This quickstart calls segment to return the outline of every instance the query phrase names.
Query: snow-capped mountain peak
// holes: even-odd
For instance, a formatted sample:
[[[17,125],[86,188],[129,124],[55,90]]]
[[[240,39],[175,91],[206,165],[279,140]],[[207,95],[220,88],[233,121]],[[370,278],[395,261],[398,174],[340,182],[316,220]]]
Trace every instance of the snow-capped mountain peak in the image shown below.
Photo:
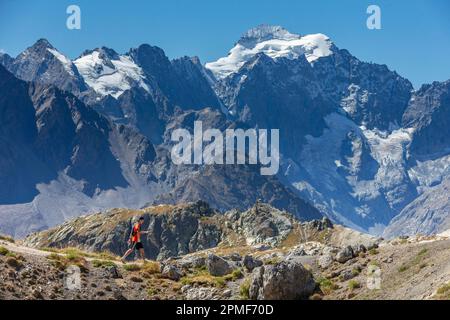
[[[112,50],[107,48],[101,48],[85,52],[82,56],[73,62],[89,87],[91,87],[97,93],[103,96],[110,95],[117,99],[121,94],[135,86],[139,86],[148,91],[150,90],[145,82],[145,77],[141,68],[134,62],[130,56],[126,55],[119,55]]]
[[[325,34],[313,34],[303,36],[291,33],[285,29],[279,26],[273,26],[263,25],[246,32],[232,49],[227,56],[205,65],[218,79],[222,79],[236,72],[247,62],[259,53],[263,53],[273,59],[283,58],[292,59],[296,59],[303,54],[312,65],[317,59],[333,54],[331,41]]]

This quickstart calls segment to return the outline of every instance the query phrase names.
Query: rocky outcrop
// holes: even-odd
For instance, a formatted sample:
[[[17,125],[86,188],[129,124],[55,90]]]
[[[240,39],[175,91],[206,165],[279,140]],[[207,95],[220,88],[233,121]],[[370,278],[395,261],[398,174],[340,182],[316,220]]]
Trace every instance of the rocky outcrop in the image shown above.
[[[245,236],[247,240],[247,244],[252,245],[260,243],[265,243],[275,247],[290,234],[294,227],[294,223],[291,216],[285,212],[277,210],[266,204],[258,202],[254,207],[244,212],[234,211],[227,212],[226,215],[233,224],[233,228],[242,232]]]
[[[79,246],[85,249],[96,251],[106,250],[120,255],[126,250],[129,231],[133,222],[137,217],[142,216],[146,219],[142,229],[149,232],[143,239],[146,255],[152,258],[163,259],[215,247],[222,242],[231,244],[241,241],[249,245],[260,243],[275,247],[288,237],[295,227],[299,227],[299,223],[289,214],[278,210],[266,204],[258,203],[252,208],[244,212],[235,210],[223,214],[210,208],[206,202],[199,202],[176,206],[170,205],[162,205],[154,206],[141,210],[121,210],[117,209],[76,219],[66,223],[55,229],[29,236],[25,241],[28,245],[39,247],[56,247]],[[206,263],[198,260],[184,261],[185,265],[198,265]]]
[[[38,234],[32,235],[25,240],[27,244],[40,247],[44,246],[57,247],[78,246],[88,250],[97,251],[109,251],[121,256],[127,249],[127,243],[132,225],[140,215],[146,218],[142,230],[149,231],[149,236],[143,236],[142,241],[144,245],[146,256],[153,259],[163,259],[217,246],[222,236],[221,225],[213,221],[220,218],[204,201],[190,204],[177,206],[155,206],[141,211],[125,210],[113,210],[107,212],[79,218],[71,222],[65,223],[61,227]]]

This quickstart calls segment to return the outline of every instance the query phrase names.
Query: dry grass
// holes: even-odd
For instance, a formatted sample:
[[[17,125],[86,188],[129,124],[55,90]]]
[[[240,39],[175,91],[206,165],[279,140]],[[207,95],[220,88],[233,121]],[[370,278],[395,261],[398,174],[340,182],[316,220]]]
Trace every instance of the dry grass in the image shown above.
[[[331,293],[339,288],[332,280],[324,278],[320,278],[317,282],[323,294],[326,295],[331,294]]]
[[[142,266],[137,264],[126,264],[122,267],[127,271],[133,272],[137,271],[140,271],[142,268]]]
[[[251,299],[250,298],[249,290],[250,288],[250,283],[251,285],[250,279],[245,279],[240,286],[240,291],[239,289],[240,295],[240,297],[245,300]]]
[[[10,251],[6,248],[2,246],[0,246],[0,255],[6,256]]]
[[[434,297],[435,299],[444,300],[450,300],[450,282],[442,286],[438,289],[436,294]]]
[[[176,208],[177,207],[173,205],[161,204],[163,205],[158,205],[146,208],[142,211],[145,213],[148,213],[160,215],[168,214]]]
[[[146,261],[139,271],[141,271],[141,275],[145,278],[149,278],[153,275],[158,274],[161,272],[161,267],[159,263],[155,261]]]
[[[74,253],[65,256],[57,253],[53,253],[48,256],[47,255],[47,259],[51,261],[54,266],[60,270],[65,270],[68,266],[73,265],[78,266],[82,272],[87,272],[88,270],[87,266],[87,262],[85,258]]]
[[[361,287],[360,283],[356,280],[350,280],[348,283],[348,287],[350,291],[354,291],[356,289],[361,288]]]
[[[231,273],[227,275],[223,276],[214,276],[210,275],[208,271],[204,268],[198,268],[192,273],[185,276],[181,279],[181,285],[197,285],[204,286],[217,287],[221,288],[225,287],[226,283],[230,281],[235,281],[243,277],[243,273],[240,269],[236,269]]]
[[[3,235],[0,234],[0,240],[6,241],[12,243],[16,242],[15,241],[12,237]]]
[[[44,247],[39,250],[66,255],[68,258],[73,257],[80,257],[91,258],[99,260],[115,261],[119,261],[120,259],[121,258],[107,251],[99,252],[87,252],[75,247],[59,248],[48,247]]]
[[[9,256],[6,261],[6,264],[11,267],[15,269],[20,269],[23,265],[22,261],[14,256]]]
[[[426,267],[428,263],[425,263],[425,259],[426,259],[428,255],[428,251],[426,248],[422,248],[413,259],[408,262],[403,264],[398,268],[398,272],[400,272],[401,273],[411,269],[414,269],[414,271],[418,271]]]
[[[93,260],[92,263],[93,266],[97,268],[108,267],[116,267],[116,264],[113,262],[109,260]]]
[[[222,243],[223,244],[221,244],[215,248],[206,250],[205,252],[205,256],[206,256],[206,252],[212,252],[220,256],[226,256],[235,253],[241,254],[239,255],[244,256],[253,252],[255,250],[251,248],[252,247],[245,245],[247,244],[232,246],[234,245],[226,245]],[[198,253],[202,253],[204,252],[200,252]]]
[[[301,225],[300,227],[297,223],[294,228],[280,244],[279,246],[280,248],[287,247],[292,247],[297,245],[301,243],[302,238]]]

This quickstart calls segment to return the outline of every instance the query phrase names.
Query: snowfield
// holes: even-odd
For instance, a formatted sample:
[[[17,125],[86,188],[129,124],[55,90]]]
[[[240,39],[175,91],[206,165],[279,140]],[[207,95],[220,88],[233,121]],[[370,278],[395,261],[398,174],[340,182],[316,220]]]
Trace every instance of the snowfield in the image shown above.
[[[100,56],[99,51],[93,51],[92,53],[81,57],[73,62],[89,87],[102,96],[110,95],[116,99],[126,91],[130,89],[134,86],[140,86],[148,92],[151,91],[145,82],[145,77],[141,68],[133,62],[129,56],[123,55],[119,56],[119,60],[104,61]]]
[[[214,62],[208,63],[204,66],[208,69],[219,79],[223,79],[232,74],[238,72],[241,67],[259,53],[263,53],[273,59],[284,58],[294,60],[305,54],[306,59],[312,64],[319,58],[328,56],[333,54],[332,49],[332,42],[325,34],[314,34],[302,36],[287,32],[273,32],[270,34],[265,34],[269,39],[261,42],[249,41],[246,39],[240,41],[229,53],[227,57],[221,58]]]

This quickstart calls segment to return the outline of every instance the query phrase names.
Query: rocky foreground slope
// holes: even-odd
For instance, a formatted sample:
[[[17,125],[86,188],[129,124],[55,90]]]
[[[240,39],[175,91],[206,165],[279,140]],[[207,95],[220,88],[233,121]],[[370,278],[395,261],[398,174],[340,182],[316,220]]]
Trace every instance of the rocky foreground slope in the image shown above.
[[[448,299],[450,295],[450,240],[446,236],[399,238],[388,241],[377,239],[331,223],[328,219],[300,223],[289,214],[260,203],[246,211],[233,210],[220,215],[203,202],[173,206],[156,206],[137,211],[118,209],[77,219],[51,230],[29,236],[20,244],[6,238],[0,241],[0,299],[391,299]],[[122,255],[131,222],[142,214],[145,218],[144,229],[151,231],[145,240],[147,256],[157,260],[123,264],[116,255]],[[68,271],[74,264],[80,271],[80,286],[70,290],[67,285]]]

